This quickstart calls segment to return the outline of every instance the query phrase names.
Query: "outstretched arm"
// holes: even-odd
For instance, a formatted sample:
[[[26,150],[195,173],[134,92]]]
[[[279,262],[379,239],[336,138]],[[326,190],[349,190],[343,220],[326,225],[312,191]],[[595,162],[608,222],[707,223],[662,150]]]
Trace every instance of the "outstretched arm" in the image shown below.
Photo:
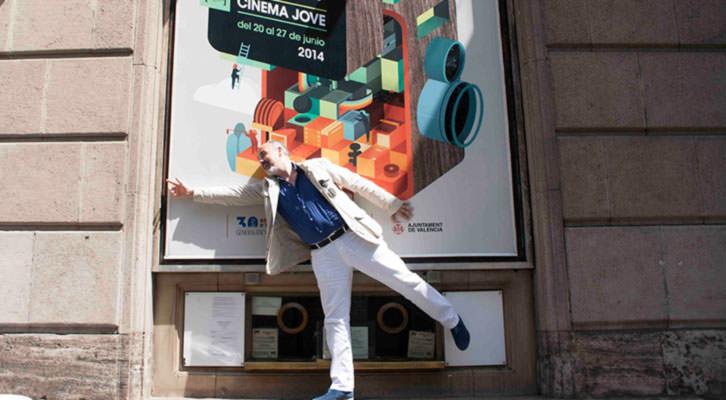
[[[197,202],[212,204],[218,204],[232,206],[245,206],[249,205],[262,204],[264,200],[262,194],[262,183],[256,182],[249,182],[243,185],[199,188],[194,189],[187,186],[178,178],[174,180],[166,179],[169,191],[175,198],[190,198]]]
[[[184,184],[177,177],[175,181],[169,179],[165,179],[168,184],[168,189],[171,194],[175,197],[182,198],[189,198],[194,196],[194,190],[189,188]]]
[[[399,209],[395,213],[390,216],[391,220],[395,223],[400,222],[398,218],[400,218],[404,221],[410,220],[413,216],[413,206],[408,201],[404,201]]]
[[[322,157],[322,160],[335,183],[348,189],[370,201],[375,205],[385,210],[391,214],[391,218],[394,222],[398,222],[398,217],[408,221],[413,216],[413,208],[408,201],[404,202],[394,196],[371,181],[343,167],[337,165]]]

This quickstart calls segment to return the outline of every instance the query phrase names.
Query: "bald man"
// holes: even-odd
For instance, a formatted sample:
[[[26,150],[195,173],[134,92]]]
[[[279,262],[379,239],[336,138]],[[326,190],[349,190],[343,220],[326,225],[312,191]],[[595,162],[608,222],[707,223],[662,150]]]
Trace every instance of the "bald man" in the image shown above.
[[[171,194],[176,197],[207,203],[240,206],[264,203],[267,221],[266,244],[266,270],[268,274],[275,274],[293,267],[300,262],[310,259],[317,283],[325,316],[324,325],[327,344],[331,354],[330,378],[332,382],[328,392],[314,400],[354,399],[354,379],[352,350],[350,340],[350,312],[353,270],[357,270],[379,281],[404,296],[451,332],[457,347],[462,351],[467,348],[470,340],[469,332],[449,301],[420,277],[409,270],[399,256],[389,249],[382,236],[382,227],[343,192],[344,188],[363,197],[390,214],[393,221],[408,220],[413,216],[413,209],[409,202],[402,201],[366,179],[323,158],[310,159],[297,164],[291,161],[286,147],[279,141],[268,141],[259,148],[258,161],[268,175],[262,182],[251,180],[245,185],[211,188],[189,188],[179,180],[167,180]]]

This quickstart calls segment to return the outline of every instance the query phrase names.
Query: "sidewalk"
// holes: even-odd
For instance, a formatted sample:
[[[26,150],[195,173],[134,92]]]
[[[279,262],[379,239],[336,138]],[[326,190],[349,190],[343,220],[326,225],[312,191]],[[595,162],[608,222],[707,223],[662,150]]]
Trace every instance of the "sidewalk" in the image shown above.
[[[528,396],[513,396],[493,395],[482,397],[440,397],[430,398],[426,397],[406,398],[406,400],[500,400],[537,400],[560,399],[568,399],[566,398],[549,397],[536,395]],[[651,397],[585,397],[577,399],[592,400],[709,400],[708,398],[697,396],[667,396]],[[168,397],[153,397],[149,400],[283,400],[276,398],[237,398],[233,399],[213,398]],[[361,397],[356,397],[356,400],[403,400],[403,398],[397,397],[388,398],[382,397],[371,398]]]

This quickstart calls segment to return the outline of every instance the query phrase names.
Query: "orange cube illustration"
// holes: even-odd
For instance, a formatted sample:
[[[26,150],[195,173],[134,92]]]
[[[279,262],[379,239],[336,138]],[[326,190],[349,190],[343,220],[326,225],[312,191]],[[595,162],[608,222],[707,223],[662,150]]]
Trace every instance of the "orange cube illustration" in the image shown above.
[[[399,167],[400,171],[408,171],[408,163],[409,159],[406,153],[393,150],[389,152],[390,163],[394,164]]]
[[[310,145],[305,143],[301,143],[292,150],[290,150],[290,159],[295,162],[301,162],[307,159],[320,156],[320,148],[316,146]]]
[[[270,133],[270,140],[276,140],[282,142],[290,151],[296,144],[295,140],[297,132],[295,129],[289,128],[283,128]]]
[[[399,125],[392,124],[386,121],[381,121],[372,131],[376,137],[376,144],[389,149],[397,148],[396,147],[405,141],[405,136],[404,129]]]
[[[390,163],[390,152],[388,149],[378,146],[372,146],[357,158],[357,170],[360,175],[372,178],[376,178],[379,173],[383,170],[384,165]]]
[[[342,122],[338,121],[334,121],[320,131],[321,136],[320,145],[322,147],[331,147],[338,143],[339,141],[343,140],[344,134],[344,126]]]
[[[251,147],[249,147],[236,156],[236,170],[235,172],[252,178],[263,179],[267,175],[260,165],[257,158],[257,154],[253,153]]]
[[[386,119],[398,121],[402,123],[405,119],[405,109],[402,103],[401,105],[390,104],[386,103],[388,104],[384,104],[384,118]]]
[[[348,153],[351,152],[349,145],[353,143],[352,141],[346,139],[342,139],[332,146],[328,147],[323,147],[321,150],[321,156],[325,158],[338,165],[344,165],[349,162],[349,158]]]
[[[405,191],[407,187],[407,181],[408,175],[406,171],[400,170],[396,170],[398,171],[393,171],[388,174],[384,173],[380,173],[379,176],[374,179],[374,182],[390,193],[394,195],[399,195]]]
[[[331,119],[323,117],[317,117],[312,121],[304,127],[304,143],[319,147],[321,147],[321,134],[323,130],[335,121]]]

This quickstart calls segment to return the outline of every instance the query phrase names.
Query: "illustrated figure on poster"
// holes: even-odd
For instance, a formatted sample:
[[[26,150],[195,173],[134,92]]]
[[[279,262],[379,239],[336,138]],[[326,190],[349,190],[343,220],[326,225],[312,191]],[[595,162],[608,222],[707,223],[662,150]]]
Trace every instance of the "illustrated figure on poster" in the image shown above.
[[[350,316],[353,270],[356,269],[386,285],[404,296],[451,332],[457,348],[463,351],[469,346],[470,335],[462,320],[449,301],[417,274],[409,270],[399,256],[389,249],[382,236],[382,227],[352,200],[342,188],[361,196],[390,214],[393,221],[410,220],[414,210],[408,201],[402,201],[363,177],[324,158],[309,159],[299,163],[292,162],[287,148],[280,142],[272,140],[260,146],[257,155],[259,163],[268,175],[263,181],[251,180],[242,185],[225,187],[201,188],[189,188],[180,179],[167,180],[169,190],[174,197],[192,199],[196,202],[234,206],[261,204],[265,205],[267,251],[266,258],[266,273],[276,274],[289,269],[301,262],[310,259],[317,282],[325,317],[324,323],[325,335],[332,359],[330,369],[331,385],[329,391],[314,400],[353,399],[354,387],[353,357],[350,339]]]
[[[353,166],[357,166],[357,159],[360,154],[362,154],[361,150],[360,152],[360,147],[361,147],[359,143],[353,143],[348,147],[352,150],[349,153],[348,151],[349,161]]]
[[[231,75],[231,88],[233,89],[238,86],[239,82],[240,74],[239,76],[240,69],[237,64],[234,64],[233,67]]]
[[[258,150],[258,146],[257,133],[254,129],[249,131],[245,131],[245,135],[250,139],[251,143],[251,151],[255,154]]]

